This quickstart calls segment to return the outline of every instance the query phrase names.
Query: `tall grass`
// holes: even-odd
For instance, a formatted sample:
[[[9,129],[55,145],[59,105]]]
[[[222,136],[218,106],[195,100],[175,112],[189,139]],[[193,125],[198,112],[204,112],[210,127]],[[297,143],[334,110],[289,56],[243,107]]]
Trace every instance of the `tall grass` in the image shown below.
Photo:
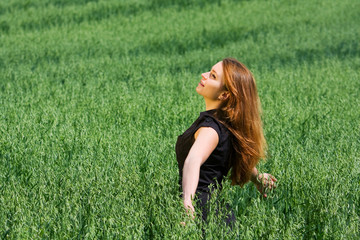
[[[184,1],[66,1],[17,1],[0,2],[0,239],[53,238],[194,239],[203,237],[203,229],[207,238],[274,239],[353,239],[359,236],[360,218],[360,107],[360,46],[360,3],[356,1]],[[227,55],[235,57],[247,65],[255,75],[262,104],[265,135],[269,146],[268,159],[259,165],[259,170],[273,173],[278,179],[278,189],[267,199],[262,199],[250,183],[243,188],[226,186],[219,197],[230,203],[236,214],[237,220],[232,232],[211,212],[208,225],[187,219],[178,195],[178,172],[174,149],[176,138],[190,126],[204,108],[203,100],[194,90],[201,74]],[[178,224],[185,219],[189,223],[185,228]]]

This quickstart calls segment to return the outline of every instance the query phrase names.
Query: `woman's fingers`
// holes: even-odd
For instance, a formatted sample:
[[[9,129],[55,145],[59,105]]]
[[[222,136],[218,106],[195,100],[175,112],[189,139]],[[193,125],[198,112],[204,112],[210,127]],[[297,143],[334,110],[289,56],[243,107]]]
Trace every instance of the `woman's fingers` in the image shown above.
[[[195,211],[194,207],[190,201],[190,203],[184,202],[184,206],[187,214],[189,216],[193,219],[195,218]]]
[[[277,180],[273,175],[269,174],[270,177],[275,183]]]
[[[192,206],[188,206],[188,208],[186,210],[187,214],[192,217],[193,220],[195,218],[194,214],[195,210],[193,206],[191,205]]]
[[[267,174],[267,175],[263,177],[263,179],[262,184],[263,182],[263,187],[265,191],[274,189],[275,187],[276,189],[276,184],[274,183],[278,180],[275,177],[270,174]]]
[[[273,176],[270,174],[266,173],[262,173],[258,175],[257,180],[258,178],[258,182],[256,185],[257,188],[262,195],[262,196],[266,198],[269,191],[271,191],[277,187],[276,184],[277,179]]]
[[[276,185],[277,180],[274,176],[270,175],[271,181],[272,179],[271,184],[271,186],[274,190],[277,186]]]
[[[193,220],[195,219],[195,210],[193,206],[191,205],[187,205],[186,212],[186,213],[188,216],[189,217]],[[181,224],[184,228],[186,226],[186,222],[184,221],[180,222],[180,226]]]

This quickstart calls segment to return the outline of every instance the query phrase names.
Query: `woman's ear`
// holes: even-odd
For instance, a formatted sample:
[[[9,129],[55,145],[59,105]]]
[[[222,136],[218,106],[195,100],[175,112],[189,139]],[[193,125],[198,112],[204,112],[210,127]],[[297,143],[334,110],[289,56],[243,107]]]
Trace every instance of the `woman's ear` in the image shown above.
[[[221,93],[218,98],[220,98],[218,99],[222,101],[225,100],[229,97],[230,94],[229,91],[225,91]]]

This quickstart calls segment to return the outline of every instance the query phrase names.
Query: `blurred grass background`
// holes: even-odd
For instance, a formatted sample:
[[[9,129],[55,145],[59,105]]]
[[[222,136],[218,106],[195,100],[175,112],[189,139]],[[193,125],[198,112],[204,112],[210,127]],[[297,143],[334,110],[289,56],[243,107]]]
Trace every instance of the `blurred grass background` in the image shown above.
[[[236,212],[237,223],[230,234],[220,219],[212,218],[206,227],[206,237],[210,239],[353,239],[359,236],[360,218],[360,119],[360,70],[360,2],[355,0],[307,1],[196,1],[192,0],[114,1],[58,0],[26,1],[15,0],[0,2],[0,239],[52,238],[183,239],[202,238],[201,224],[195,223],[183,228],[179,224],[185,217],[178,195],[178,172],[174,148],[177,136],[187,129],[205,108],[202,98],[194,92],[201,73],[207,71],[218,61],[229,56],[235,57],[248,66],[255,76],[263,110],[264,131],[269,145],[267,161],[260,164],[259,169],[277,176],[279,186],[269,199],[263,201],[251,183],[242,188],[226,185],[222,194]]]

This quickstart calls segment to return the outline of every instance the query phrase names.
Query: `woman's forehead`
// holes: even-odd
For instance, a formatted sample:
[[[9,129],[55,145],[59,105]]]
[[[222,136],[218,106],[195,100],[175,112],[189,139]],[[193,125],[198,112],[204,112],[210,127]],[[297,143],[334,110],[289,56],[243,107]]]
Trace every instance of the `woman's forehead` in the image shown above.
[[[218,75],[222,75],[222,61],[221,61],[217,63],[212,67],[212,71],[213,69]]]

